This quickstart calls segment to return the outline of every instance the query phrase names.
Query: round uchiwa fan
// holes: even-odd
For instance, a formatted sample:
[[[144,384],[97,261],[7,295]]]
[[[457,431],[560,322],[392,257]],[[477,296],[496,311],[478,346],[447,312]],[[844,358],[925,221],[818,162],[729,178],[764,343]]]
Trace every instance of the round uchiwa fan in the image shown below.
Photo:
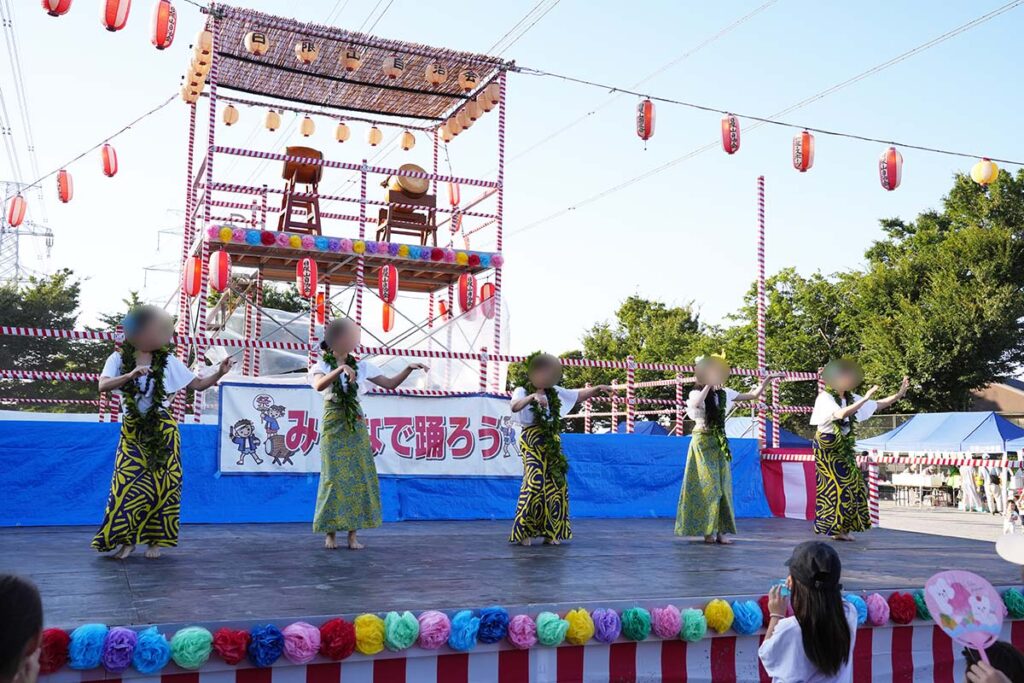
[[[935,574],[927,581],[924,592],[926,603],[934,621],[956,642],[979,651],[983,660],[988,662],[985,650],[998,639],[1006,612],[1002,599],[989,582],[976,574],[964,571],[946,571]]]

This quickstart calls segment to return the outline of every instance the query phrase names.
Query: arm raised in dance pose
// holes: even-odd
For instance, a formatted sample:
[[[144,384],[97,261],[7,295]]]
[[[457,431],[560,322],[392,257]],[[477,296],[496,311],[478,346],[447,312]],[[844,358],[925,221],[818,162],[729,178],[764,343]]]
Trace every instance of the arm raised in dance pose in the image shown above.
[[[429,367],[421,363],[410,363],[400,372],[392,376],[387,376],[381,375],[368,378],[371,382],[385,389],[394,390],[404,382],[413,371],[418,370],[429,371]]]
[[[548,407],[548,400],[546,394],[542,389],[521,398],[512,400],[511,405],[511,412],[516,413],[521,411],[532,403],[536,403],[543,408]],[[596,385],[598,386],[587,387],[577,390],[578,397],[576,402],[581,402],[586,401],[598,396],[605,395],[605,396],[614,394],[615,390],[609,385]]]
[[[234,366],[234,361],[229,357],[225,357],[218,365],[217,370],[213,373],[204,377],[197,377],[188,384],[186,388],[196,391],[203,391],[217,384],[230,370]]]
[[[151,367],[147,366],[137,366],[129,372],[113,377],[100,376],[98,383],[98,390],[102,393],[119,389],[130,382],[144,376],[148,375]]]
[[[843,420],[857,413],[872,397],[879,389],[879,385],[873,385],[860,398],[849,405],[838,410],[833,413],[834,420]],[[903,398],[907,393],[909,386],[909,379],[905,376],[902,381],[900,389],[895,393],[887,397],[875,401],[877,409],[885,410]]]
[[[772,380],[784,377],[786,373],[778,372],[774,372],[766,375],[762,381],[753,392],[740,393],[734,397],[733,401],[755,401],[760,399],[769,384]],[[704,390],[706,397],[707,386]]]

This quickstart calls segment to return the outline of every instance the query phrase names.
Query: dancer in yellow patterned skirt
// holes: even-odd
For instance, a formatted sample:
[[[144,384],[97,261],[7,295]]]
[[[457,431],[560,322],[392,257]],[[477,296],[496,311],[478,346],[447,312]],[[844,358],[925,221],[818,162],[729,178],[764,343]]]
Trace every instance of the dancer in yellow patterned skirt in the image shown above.
[[[817,428],[813,443],[816,470],[815,533],[826,534],[840,541],[852,541],[851,532],[865,531],[871,528],[866,483],[855,457],[855,422],[868,419],[878,410],[887,408],[904,397],[909,385],[908,378],[904,377],[899,392],[876,401],[871,398],[878,390],[879,386],[873,386],[862,396],[851,393],[862,381],[861,369],[851,360],[841,359],[832,361],[823,369],[822,376],[829,388],[836,392],[822,391],[817,397],[809,423]]]
[[[323,358],[310,370],[311,385],[324,396],[324,412],[321,443],[321,472],[313,524],[313,532],[325,534],[325,548],[337,549],[336,531],[348,531],[348,547],[353,550],[364,548],[357,540],[357,529],[379,527],[382,521],[378,478],[368,432],[359,396],[366,393],[371,383],[386,389],[395,389],[415,370],[428,370],[427,365],[411,363],[395,376],[385,376],[372,362],[354,359],[352,352],[360,343],[361,327],[350,319],[336,319],[327,326],[321,346]]]
[[[562,418],[568,414],[577,403],[598,395],[613,393],[607,385],[571,390],[558,386],[562,373],[561,361],[555,356],[538,352],[527,358],[528,386],[515,388],[511,403],[512,417],[524,427],[519,443],[524,469],[522,484],[509,541],[529,546],[534,537],[542,537],[547,544],[557,544],[571,538],[566,477],[568,465],[561,447]]]
[[[121,350],[108,357],[99,381],[99,392],[113,391],[121,396],[123,407],[120,437],[116,453],[112,482],[103,522],[91,545],[101,552],[117,549],[113,557],[123,559],[132,553],[138,543],[147,543],[146,558],[160,557],[160,547],[177,546],[178,537],[182,474],[178,425],[167,409],[177,391],[187,388],[200,391],[215,385],[230,369],[232,361],[225,357],[214,374],[200,379],[175,355],[169,343],[173,332],[173,321],[163,310],[152,306],[142,306],[132,310],[123,321],[125,340]]]

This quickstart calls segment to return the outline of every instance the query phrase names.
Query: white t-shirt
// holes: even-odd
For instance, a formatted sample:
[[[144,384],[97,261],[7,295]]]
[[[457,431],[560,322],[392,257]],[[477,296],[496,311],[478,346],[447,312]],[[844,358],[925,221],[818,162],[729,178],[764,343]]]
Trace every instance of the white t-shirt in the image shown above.
[[[843,604],[845,617],[850,628],[850,646],[849,657],[836,674],[831,676],[823,675],[809,660],[804,652],[801,628],[795,616],[779,620],[771,639],[765,640],[758,650],[759,657],[766,671],[775,683],[844,683],[852,680],[853,662],[853,652],[856,638],[857,620],[857,611],[855,606],[844,600]]]
[[[824,434],[836,434],[836,421],[833,416],[838,411],[850,405],[845,398],[839,401],[828,391],[819,392],[811,415],[810,424],[817,427],[817,431]],[[869,399],[856,413],[855,417],[858,422],[869,418],[877,411],[877,402]],[[861,397],[853,393],[853,403],[859,401]],[[843,434],[849,433],[849,427],[843,427]]]
[[[179,359],[172,355],[168,357],[163,379],[165,395],[164,407],[168,407],[175,393],[188,386],[197,376]],[[121,352],[115,352],[108,356],[100,377],[115,378],[123,374]],[[137,406],[140,412],[145,412],[152,403],[153,386],[150,376],[143,376],[135,380],[140,390],[148,384],[149,388],[145,395],[139,395],[137,399]],[[114,393],[119,396],[123,395],[122,390],[115,390]]]
[[[567,389],[556,385],[554,388],[560,400],[560,416],[564,417],[569,414],[578,401],[579,391]],[[518,412],[512,413],[512,419],[521,425],[526,426],[532,425],[535,421],[535,416],[533,412],[533,404],[529,404]],[[517,387],[512,394],[512,402],[525,398],[527,395],[526,389],[522,387]]]
[[[377,366],[365,360],[358,360],[356,364],[357,380],[358,385],[357,390],[359,395],[364,395],[375,385],[368,380],[372,378],[382,376],[382,372]],[[332,369],[321,357],[310,371],[309,376],[311,385],[315,379],[316,375],[325,375],[331,373]],[[326,401],[333,398],[334,385],[333,383],[320,392]],[[347,388],[348,380],[345,374],[341,374],[339,378],[342,388]]]
[[[694,390],[690,392],[686,405],[687,416],[696,422],[695,429],[703,429],[705,426],[706,412],[704,405],[704,401],[700,401],[700,395],[702,390]],[[740,393],[728,387],[723,387],[726,399],[726,406],[720,407],[720,411],[727,415],[735,399]],[[708,396],[711,397],[713,391],[709,390]]]

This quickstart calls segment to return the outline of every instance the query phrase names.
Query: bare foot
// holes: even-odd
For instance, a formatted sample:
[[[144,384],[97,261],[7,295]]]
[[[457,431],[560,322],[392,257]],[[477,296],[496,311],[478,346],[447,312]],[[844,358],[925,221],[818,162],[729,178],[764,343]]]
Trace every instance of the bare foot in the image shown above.
[[[832,536],[833,540],[844,542],[850,542],[854,541],[854,537],[845,532],[838,534]]]
[[[144,555],[147,559],[158,559],[161,555],[161,551],[159,547],[155,545],[149,545]]]
[[[357,537],[357,531],[350,531],[348,535],[348,548],[351,550],[359,550],[365,548],[362,544],[358,542]]]
[[[557,539],[549,538],[545,538],[543,542],[546,545],[560,545],[560,541]]]
[[[706,544],[710,544],[712,545],[716,543],[716,539],[715,536],[711,535],[708,535],[704,536],[704,543]]]
[[[726,537],[722,534],[718,534],[716,538],[716,543],[723,545],[733,545],[734,541]]]
[[[337,549],[338,545],[337,546],[336,536],[334,532],[328,532],[325,537],[325,548],[333,550],[333,549]]]
[[[519,544],[523,546],[529,547],[532,543],[532,539],[528,537],[520,541]],[[1024,570],[1021,571],[1024,572]]]
[[[115,559],[122,560],[126,559],[135,549],[135,545],[123,544],[120,548],[113,556]]]

